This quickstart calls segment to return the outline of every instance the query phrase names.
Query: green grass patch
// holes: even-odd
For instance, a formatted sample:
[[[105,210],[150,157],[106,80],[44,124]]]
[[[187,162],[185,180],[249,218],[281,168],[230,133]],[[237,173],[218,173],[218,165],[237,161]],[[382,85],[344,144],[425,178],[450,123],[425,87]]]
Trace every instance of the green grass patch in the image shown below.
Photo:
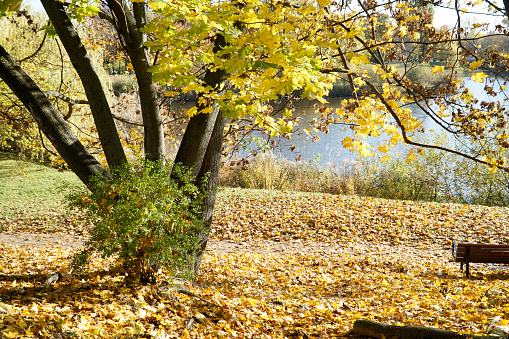
[[[37,164],[20,160],[7,153],[0,153],[0,212],[0,228],[10,228],[9,223],[17,223],[21,220],[47,218],[51,225],[51,216],[47,213],[56,213],[61,214],[65,209],[63,208],[65,195],[69,193],[72,186],[81,185],[80,181],[74,173],[70,171],[59,171],[55,169]]]

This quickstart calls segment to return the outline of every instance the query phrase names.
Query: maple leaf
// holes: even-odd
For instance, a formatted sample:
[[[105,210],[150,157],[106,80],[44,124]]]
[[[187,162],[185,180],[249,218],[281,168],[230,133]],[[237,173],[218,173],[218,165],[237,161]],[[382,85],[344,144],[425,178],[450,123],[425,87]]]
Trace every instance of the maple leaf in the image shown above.
[[[482,72],[477,72],[473,74],[471,78],[472,78],[472,80],[476,82],[483,83],[485,78],[488,76],[486,73]]]
[[[432,69],[431,71],[434,73],[438,73],[439,72],[443,73],[444,71],[444,66],[435,65]]]
[[[484,60],[480,60],[472,62],[470,66],[469,65],[469,69],[474,70],[475,70],[481,66]]]

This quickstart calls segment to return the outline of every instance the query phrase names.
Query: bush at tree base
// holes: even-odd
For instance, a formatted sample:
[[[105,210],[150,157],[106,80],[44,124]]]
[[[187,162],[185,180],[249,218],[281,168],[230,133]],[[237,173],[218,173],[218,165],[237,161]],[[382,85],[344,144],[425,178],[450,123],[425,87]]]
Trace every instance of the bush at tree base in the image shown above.
[[[196,236],[203,226],[200,217],[205,183],[193,184],[190,171],[177,165],[144,161],[135,165],[128,164],[121,168],[112,169],[112,181],[99,177],[94,177],[94,191],[77,191],[68,197],[70,208],[77,208],[83,212],[83,220],[92,225],[89,238],[84,249],[73,257],[72,266],[74,271],[84,269],[92,254],[96,253],[104,258],[117,256],[120,264],[125,268],[131,277],[145,283],[154,282],[157,273],[163,266],[173,275],[188,277],[192,264],[192,250],[197,241]]]

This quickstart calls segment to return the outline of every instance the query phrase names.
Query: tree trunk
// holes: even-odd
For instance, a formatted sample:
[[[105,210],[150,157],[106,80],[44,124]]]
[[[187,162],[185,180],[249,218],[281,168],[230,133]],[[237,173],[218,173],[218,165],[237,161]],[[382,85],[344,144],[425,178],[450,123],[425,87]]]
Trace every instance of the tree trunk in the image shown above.
[[[193,177],[197,177],[200,172],[208,146],[209,146],[212,133],[213,133],[215,124],[220,113],[218,108],[216,106],[210,114],[197,114],[190,119],[176,155],[175,162],[192,169]]]
[[[456,332],[427,327],[409,326],[398,326],[390,325],[368,320],[358,320],[354,322],[353,330],[355,335],[358,336],[383,339],[383,338],[390,339],[465,339],[469,338],[474,339],[482,339],[495,338],[497,337],[489,336],[463,335]]]
[[[13,92],[22,102],[32,115],[39,125],[41,129],[68,165],[86,186],[90,188],[90,177],[101,172],[104,176],[110,176],[104,168],[86,149],[76,137],[64,119],[62,115],[52,104],[46,96],[29,76],[16,62],[0,44],[0,77],[9,87]]]
[[[206,189],[207,195],[203,203],[202,218],[204,228],[200,234],[198,234],[198,239],[193,252],[193,261],[194,277],[196,278],[207,244],[211,228],[214,209],[216,198],[216,194],[219,176],[222,149],[224,134],[224,127],[226,119],[219,113],[216,119],[215,125],[210,139],[200,171],[197,177],[198,183],[208,175]]]
[[[146,19],[145,4],[142,2],[133,2],[133,11],[132,13],[126,1],[122,1],[122,6],[115,0],[108,0],[109,7],[115,14],[119,27],[121,18],[125,18],[125,28],[117,27],[123,38],[126,52],[129,56],[135,72],[137,81],[142,114],[144,126],[144,134],[145,156],[147,160],[164,160],[165,156],[164,131],[158,103],[157,91],[152,79],[152,75],[149,71],[150,63],[150,59],[148,55],[148,51],[144,44],[147,41],[146,34],[139,30],[146,25]]]
[[[62,2],[58,0],[41,0],[42,4],[67,52],[72,63],[80,78],[86,93],[101,143],[107,160],[110,167],[120,166],[128,161],[124,152],[103,87],[92,63],[82,42],[71,21],[66,13]]]
[[[216,189],[218,180],[224,131],[225,120],[221,115],[219,108],[212,102],[213,108],[212,113],[206,114],[198,114],[192,117],[191,116],[174,162],[180,164],[192,169],[192,173],[198,183],[207,175],[209,175],[206,188],[207,196],[203,204],[203,208],[201,218],[204,223],[204,230],[198,234],[198,240],[192,252],[193,262],[194,278],[196,278],[203,255],[208,241],[216,197]],[[225,70],[220,69],[215,71],[207,71],[203,79],[206,84],[214,89],[219,90],[221,85],[225,82],[227,75]],[[219,52],[226,44],[224,37],[217,34],[214,48],[214,52]],[[197,99],[198,112],[207,106],[198,104]]]
[[[197,176],[201,169],[204,157],[208,147],[210,140],[217,118],[220,113],[216,106],[210,114],[198,114],[192,117],[187,125],[185,133],[181,142],[175,159],[175,163],[179,163],[192,169],[194,176]],[[205,74],[203,80],[207,85],[217,90],[220,86],[227,78],[227,74],[225,70],[220,69],[215,71],[208,70]],[[213,51],[216,53],[226,46],[225,38],[221,35],[217,34]],[[199,98],[197,99],[197,109],[199,112],[208,106],[198,104]]]

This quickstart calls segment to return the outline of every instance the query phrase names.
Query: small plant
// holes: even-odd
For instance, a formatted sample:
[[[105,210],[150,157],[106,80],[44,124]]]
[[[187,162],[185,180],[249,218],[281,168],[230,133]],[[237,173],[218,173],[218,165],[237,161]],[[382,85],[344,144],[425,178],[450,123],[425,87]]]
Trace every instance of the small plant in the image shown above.
[[[120,96],[123,93],[130,93],[134,91],[136,89],[137,85],[136,81],[132,76],[126,75],[114,75],[109,77],[112,85],[113,92],[116,97]]]
[[[192,261],[191,253],[202,224],[200,216],[202,203],[204,197],[202,188],[192,184],[190,171],[176,165],[147,162],[136,165],[128,165],[112,170],[112,181],[99,177],[94,178],[95,191],[78,192],[69,197],[70,205],[84,211],[84,220],[90,222],[93,226],[84,250],[74,256],[71,267],[77,271],[85,267],[92,253],[100,254],[103,258],[118,256],[120,263],[132,277],[137,278],[144,283],[155,282],[156,273],[164,266],[174,274],[185,276],[189,274]]]

